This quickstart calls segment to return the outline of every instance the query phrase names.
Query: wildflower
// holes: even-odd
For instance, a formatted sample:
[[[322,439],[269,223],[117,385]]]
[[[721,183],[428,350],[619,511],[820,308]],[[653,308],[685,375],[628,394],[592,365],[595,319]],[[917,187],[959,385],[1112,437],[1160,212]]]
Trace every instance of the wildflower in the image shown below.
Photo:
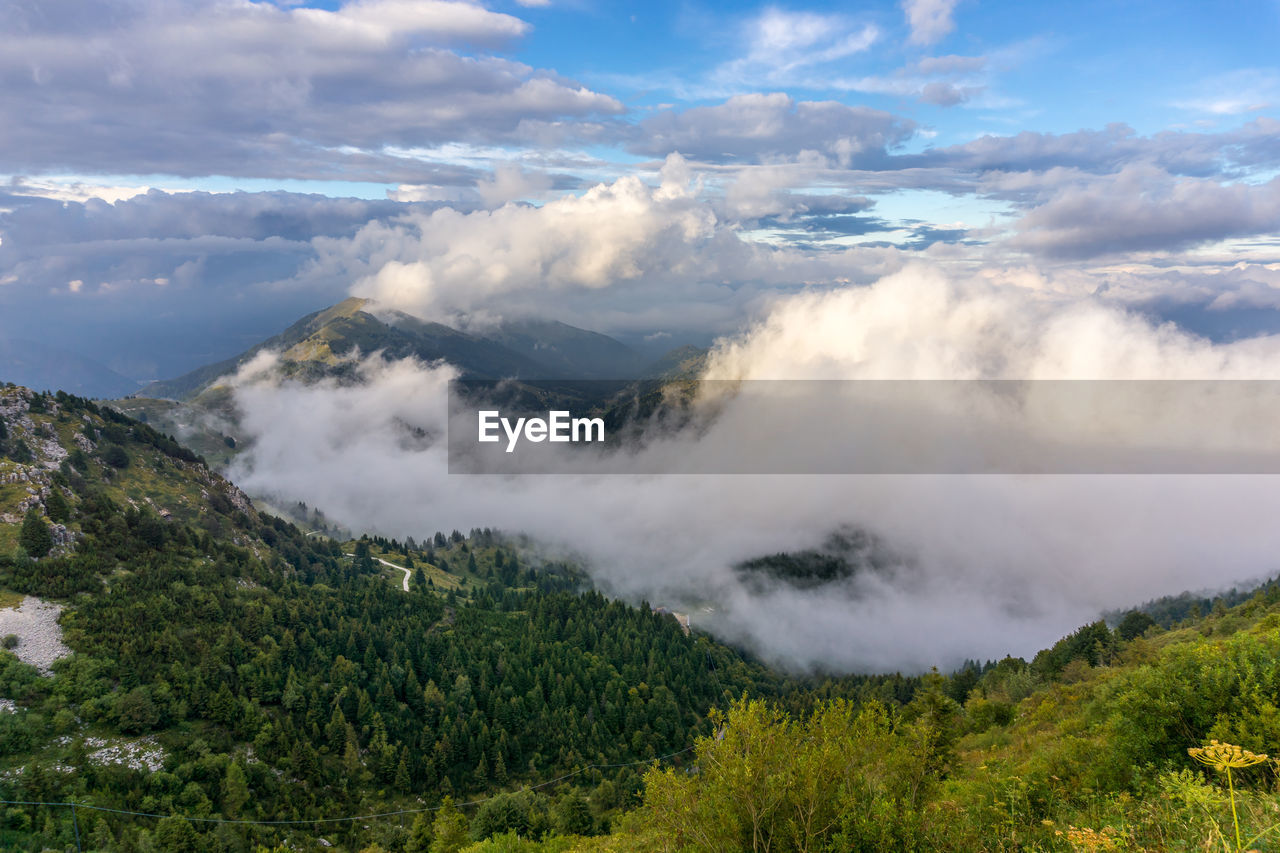
[[[1244,768],[1260,764],[1268,759],[1267,754],[1256,754],[1236,745],[1220,742],[1214,738],[1207,747],[1189,748],[1188,752],[1195,760],[1227,775],[1236,840],[1236,851],[1242,850],[1238,817],[1234,795],[1234,789],[1231,770]]]
[[[1251,766],[1264,762],[1269,758],[1266,754],[1256,754],[1235,745],[1220,742],[1216,740],[1211,740],[1209,746],[1197,748],[1189,748],[1188,752],[1194,760],[1220,771]]]

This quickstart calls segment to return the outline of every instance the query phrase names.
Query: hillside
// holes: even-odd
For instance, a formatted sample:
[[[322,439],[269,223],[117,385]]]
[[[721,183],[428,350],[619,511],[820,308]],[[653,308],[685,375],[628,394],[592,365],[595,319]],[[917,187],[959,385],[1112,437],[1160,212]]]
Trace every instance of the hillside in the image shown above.
[[[433,807],[449,794],[461,800],[570,774],[573,782],[542,787],[549,812],[566,800],[569,817],[547,820],[546,826],[596,832],[633,799],[645,761],[684,749],[696,732],[709,732],[706,709],[742,692],[782,695],[782,679],[704,636],[687,636],[672,617],[610,601],[587,589],[573,567],[544,561],[522,541],[486,531],[437,535],[423,544],[364,539],[344,545],[264,514],[185,449],[149,427],[85,400],[6,387],[1,394],[0,619],[39,607],[61,608],[58,640],[70,653],[45,673],[22,660],[32,640],[24,633],[0,659],[0,799],[80,803],[78,828],[100,849],[241,849],[288,840],[294,849],[322,849],[321,837],[347,850],[375,842],[402,850],[408,828],[392,821],[315,827],[310,818]],[[0,848],[70,845],[75,829],[68,808],[11,807],[0,830]],[[301,821],[297,827],[201,823],[217,818]],[[184,815],[166,821],[92,810],[92,805],[129,812]]]
[[[933,673],[904,702],[823,698],[799,710],[768,699],[737,699],[712,714],[717,732],[697,738],[691,760],[698,772],[658,766],[645,773],[641,805],[615,821],[611,835],[602,838],[542,837],[509,821],[505,832],[464,849],[469,853],[596,851],[911,851],[1264,851],[1280,849],[1280,798],[1274,754],[1280,738],[1280,587],[1270,583],[1233,609],[1216,599],[1211,615],[1187,620],[1166,631],[1132,610],[1114,631],[1101,622],[1085,626],[1029,661],[1013,658],[969,666],[948,677]],[[494,829],[484,824],[474,838]]]
[[[422,542],[366,538],[342,544],[263,513],[186,449],[149,427],[82,399],[0,388],[0,626],[22,624],[0,651],[0,799],[64,805],[9,805],[0,828],[0,848],[66,849],[81,832],[84,850],[180,850],[329,849],[385,851],[1042,850],[1236,850],[1232,798],[1246,849],[1276,849],[1275,763],[1236,769],[1232,787],[1187,752],[1216,739],[1262,755],[1280,742],[1280,584],[1267,584],[1244,600],[1234,591],[1167,629],[1139,610],[1085,626],[1033,658],[972,664],[951,675],[803,678],[777,673],[647,607],[630,607],[592,592],[574,566],[542,558],[531,542],[487,530],[436,534]],[[753,568],[801,583],[878,559],[875,543],[852,532],[811,553],[768,558]],[[37,642],[52,659],[32,659]]]

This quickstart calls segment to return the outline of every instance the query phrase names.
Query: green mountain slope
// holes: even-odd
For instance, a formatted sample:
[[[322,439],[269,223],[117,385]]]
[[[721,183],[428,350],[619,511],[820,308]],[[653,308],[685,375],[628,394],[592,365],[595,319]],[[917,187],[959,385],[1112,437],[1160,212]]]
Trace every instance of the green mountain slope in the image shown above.
[[[1099,620],[1033,657],[970,665],[949,676],[800,679],[774,673],[705,636],[686,634],[671,616],[614,602],[586,589],[574,568],[542,559],[527,543],[482,529],[402,543],[374,537],[343,545],[262,513],[185,449],[149,427],[79,398],[0,388],[0,619],[26,595],[61,605],[60,638],[70,652],[46,674],[21,660],[30,652],[25,634],[0,654],[0,837],[2,849],[67,849],[122,850],[338,849],[511,851],[914,850],[1229,850],[1239,849],[1276,850],[1280,809],[1274,762],[1249,756],[1276,753],[1280,735],[1280,585],[1269,583],[1232,608],[1239,593],[1212,601],[1209,614],[1163,628],[1134,610],[1114,630]],[[1232,779],[1188,753],[1216,739],[1242,748]],[[826,574],[831,554],[861,553],[869,544],[852,541],[804,560],[799,578]]]
[[[645,761],[684,749],[695,732],[709,732],[706,709],[744,691],[777,694],[783,682],[767,670],[703,636],[687,636],[674,618],[581,591],[581,576],[567,566],[545,563],[519,542],[482,530],[414,545],[367,539],[343,547],[264,514],[187,451],[147,426],[76,397],[39,395],[12,386],[0,393],[0,469],[12,480],[0,494],[0,598],[10,605],[26,595],[62,605],[61,638],[71,652],[45,676],[22,661],[29,639],[0,654],[0,799],[80,803],[78,827],[97,849],[244,849],[288,840],[294,849],[320,849],[321,836],[345,850],[375,842],[402,850],[408,829],[399,820],[313,825],[309,819],[433,807],[447,794],[464,799],[570,774],[573,783],[541,788],[545,824],[595,832],[632,799]],[[66,807],[11,807],[0,824],[0,849],[72,845],[76,828]],[[297,826],[200,823],[199,819],[302,820]],[[577,822],[555,822],[554,809],[566,797],[576,804]],[[34,546],[22,529],[38,525],[49,534],[48,547]],[[184,816],[166,820],[90,809]],[[400,571],[380,561],[412,568],[408,592]]]

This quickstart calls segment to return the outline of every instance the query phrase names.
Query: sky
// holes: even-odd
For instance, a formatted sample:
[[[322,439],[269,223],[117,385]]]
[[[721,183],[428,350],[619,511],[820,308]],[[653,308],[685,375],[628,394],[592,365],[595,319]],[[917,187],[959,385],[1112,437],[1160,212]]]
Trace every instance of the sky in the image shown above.
[[[233,353],[351,292],[375,295],[433,319],[536,313],[637,341],[653,335],[703,342],[759,317],[779,291],[870,282],[915,260],[1037,281],[1042,288],[1103,290],[1113,299],[1219,339],[1275,328],[1276,232],[1280,217],[1280,69],[1273,58],[1280,3],[1035,3],[941,0],[856,4],[601,3],[588,0],[275,2],[6,0],[0,13],[0,285],[0,332],[95,357],[133,381],[167,377]],[[461,250],[441,244],[455,228],[472,236]],[[583,247],[618,240],[623,244],[608,258]]]
[[[133,383],[172,376],[240,352],[309,313],[354,295],[428,319],[471,328],[514,317],[551,318],[651,347],[693,342],[713,346],[707,374],[726,379],[1280,379],[1280,2],[1080,2],[1068,4],[927,0],[857,4],[410,0],[309,3],[238,0],[0,0],[0,338],[86,355]],[[584,559],[603,587],[626,597],[699,609],[695,620],[797,669],[912,669],[1039,649],[1107,608],[1276,573],[1275,478],[731,478],[461,479],[447,475],[438,436],[448,365],[360,360],[361,383],[297,385],[272,374],[270,354],[231,380],[252,449],[231,474],[253,494],[318,506],[349,526],[401,536],[486,525],[527,531]],[[892,570],[819,592],[745,587],[731,566],[752,556],[811,546],[849,524],[883,538],[903,560]]]

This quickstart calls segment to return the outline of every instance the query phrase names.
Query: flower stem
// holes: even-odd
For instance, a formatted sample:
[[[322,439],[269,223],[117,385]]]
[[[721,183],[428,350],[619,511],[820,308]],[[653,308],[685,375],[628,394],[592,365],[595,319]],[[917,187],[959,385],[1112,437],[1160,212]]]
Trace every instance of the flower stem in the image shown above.
[[[1229,790],[1232,810],[1236,841],[1236,849],[1238,853],[1242,850],[1242,846],[1238,818],[1234,796],[1234,791],[1232,779],[1231,769],[1229,766],[1225,768],[1228,780]]]

